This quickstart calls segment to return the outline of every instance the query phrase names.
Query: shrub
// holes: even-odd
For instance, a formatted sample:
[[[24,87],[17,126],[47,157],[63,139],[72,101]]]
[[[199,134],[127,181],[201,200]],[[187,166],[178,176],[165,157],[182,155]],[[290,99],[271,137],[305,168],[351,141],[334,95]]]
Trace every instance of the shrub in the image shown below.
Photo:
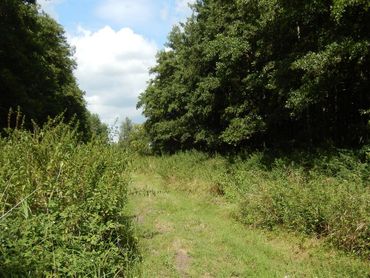
[[[84,144],[79,143],[76,131],[54,119],[40,129],[36,127],[33,133],[15,129],[8,132],[8,137],[0,139],[0,273],[6,276],[102,276],[107,275],[125,276],[136,255],[135,246],[130,223],[123,213],[127,200],[127,185],[129,177],[127,172],[128,158],[123,151],[97,140]]]
[[[348,152],[343,151],[331,156],[306,157],[303,153],[301,161],[295,161],[288,158],[276,158],[267,166],[263,164],[262,155],[258,161],[253,157],[248,160],[237,163],[232,167],[232,173],[228,182],[228,190],[232,192],[239,192],[242,221],[250,225],[272,229],[277,226],[327,239],[335,246],[358,255],[368,257],[370,253],[370,186],[369,163]],[[260,165],[251,167],[251,161]]]
[[[370,257],[370,163],[369,149],[365,148],[358,152],[341,150],[321,151],[311,153],[298,151],[291,154],[274,154],[268,151],[228,157],[212,156],[198,152],[184,152],[169,156],[148,157],[148,162],[140,161],[140,171],[153,171],[160,175],[170,187],[176,190],[181,190],[198,193],[215,193],[224,195],[230,202],[239,204],[240,209],[238,215],[239,220],[248,225],[269,229],[273,229],[278,227],[312,236],[323,238],[336,247],[363,257]]]
[[[149,155],[152,153],[151,142],[149,136],[146,131],[143,124],[134,124],[128,117],[121,123],[120,130],[118,144],[121,147],[134,153],[141,155]]]

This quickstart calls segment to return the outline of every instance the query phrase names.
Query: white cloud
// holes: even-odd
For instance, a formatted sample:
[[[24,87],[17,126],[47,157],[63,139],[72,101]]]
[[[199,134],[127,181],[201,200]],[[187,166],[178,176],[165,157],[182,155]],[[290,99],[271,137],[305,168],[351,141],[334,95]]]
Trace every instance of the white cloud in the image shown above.
[[[76,51],[75,56],[77,61],[78,67],[75,74],[82,90],[86,91],[86,98],[90,111],[99,114],[101,118],[104,122],[112,124],[118,116],[121,119],[127,116],[134,119],[140,119],[140,111],[135,110],[138,95],[145,89],[147,80],[149,79],[148,69],[155,64],[155,56],[157,49],[154,43],[148,41],[143,37],[135,33],[130,29],[126,28],[116,31],[107,26],[95,32],[93,32],[79,28],[79,35],[70,38],[70,43],[75,47]]]
[[[112,22],[128,25],[135,23],[142,23],[147,22],[152,19],[153,15],[153,1],[147,0],[104,0],[97,6],[96,13],[97,16],[105,20],[108,20]]]
[[[190,9],[189,4],[193,4],[197,1],[193,0],[176,0],[176,10],[177,12],[186,14],[190,13]]]
[[[172,25],[184,20],[188,16],[192,13],[189,4],[193,4],[197,0],[155,0],[157,1],[149,0],[100,0],[95,10],[95,15],[99,18],[107,21],[113,24],[119,24],[137,28],[143,28],[153,30],[154,33],[156,30],[151,28],[161,28],[161,24],[166,23]]]
[[[37,2],[40,6],[42,10],[49,14],[51,16],[56,19],[58,19],[58,15],[55,9],[55,7],[63,2],[65,0],[38,0]]]

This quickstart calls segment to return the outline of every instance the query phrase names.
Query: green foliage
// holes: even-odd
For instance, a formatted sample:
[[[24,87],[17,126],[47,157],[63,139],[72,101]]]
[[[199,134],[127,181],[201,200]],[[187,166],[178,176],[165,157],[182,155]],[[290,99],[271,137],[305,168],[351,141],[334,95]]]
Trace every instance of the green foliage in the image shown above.
[[[158,157],[159,156],[140,157],[135,160],[135,164],[138,171],[142,173],[150,173],[154,172],[160,175],[168,185],[180,191],[183,191],[202,194],[203,193],[208,193],[214,190],[219,190],[213,185],[218,176],[218,173],[223,173],[226,166],[226,161],[219,156],[211,157],[207,154],[195,151],[188,151],[186,152],[180,152],[175,155],[165,155]]]
[[[352,8],[357,6],[362,7],[365,12],[368,12],[370,7],[370,3],[366,0],[334,0],[333,3],[332,13],[334,16],[336,20],[340,21],[345,12]]]
[[[369,150],[365,148],[359,153],[344,151],[318,152],[314,154],[296,152],[289,155],[274,154],[268,151],[229,157],[211,156],[196,152],[179,153],[175,155],[150,158],[148,163],[143,163],[147,169],[140,169],[144,172],[153,168],[170,186],[174,186],[178,190],[196,193],[204,192],[223,195],[233,203],[237,203],[240,209],[237,216],[243,223],[257,227],[273,229],[278,227],[316,237],[325,239],[335,247],[365,258],[369,257],[370,217],[370,183]]]
[[[26,118],[26,127],[32,129],[31,119],[41,125],[49,118],[64,113],[66,122],[76,117],[80,123],[79,131],[84,133],[84,139],[88,140],[89,134],[88,115],[83,97],[83,92],[79,89],[73,73],[76,64],[72,58],[73,51],[66,41],[63,28],[47,15],[39,12],[37,6],[30,1],[14,0],[5,0],[0,2],[0,32],[2,36],[0,43],[0,92],[1,96],[0,103],[0,128],[6,127],[6,119],[10,108],[20,107]]]
[[[131,119],[127,117],[126,117],[124,121],[122,122],[120,126],[119,141],[122,144],[128,144],[130,140],[130,138],[133,128],[133,124]]]
[[[316,236],[326,238],[336,246],[358,255],[369,256],[370,216],[370,209],[368,201],[370,197],[369,184],[370,171],[368,162],[362,162],[351,154],[340,153],[330,158],[324,156],[316,158],[302,158],[298,161],[285,158],[281,159],[273,158],[266,167],[263,162],[266,158],[258,155],[257,165],[263,166],[259,169],[251,168],[243,162],[232,170],[232,178],[227,182],[237,191],[241,201],[241,218],[243,222],[251,225],[268,228],[278,226]]]
[[[137,234],[140,239],[140,246],[143,251],[143,259],[136,277],[150,278],[155,277],[177,277],[181,276],[196,277],[208,276],[213,277],[330,277],[367,277],[370,273],[370,266],[368,261],[345,254],[323,245],[323,240],[313,238],[280,230],[270,232],[245,226],[232,218],[236,206],[226,201],[222,196],[196,191],[190,194],[188,189],[192,188],[196,178],[198,186],[207,179],[206,175],[199,176],[200,170],[193,175],[188,175],[198,168],[207,169],[214,174],[218,171],[208,167],[215,162],[223,162],[219,157],[212,159],[201,159],[206,155],[197,153],[183,153],[172,157],[145,157],[136,162],[141,167],[134,172],[132,187],[136,193],[130,196],[130,203],[134,212],[140,217]],[[158,169],[167,160],[177,161],[181,164],[173,170],[179,169],[182,173],[174,172],[171,179],[164,179],[158,176]],[[188,267],[180,268],[180,263],[187,259],[180,260],[179,253],[184,254],[183,258],[188,257],[190,264],[182,263]],[[184,173],[188,166],[187,181],[183,181]],[[178,191],[179,187],[187,191]],[[188,160],[180,162],[180,158]],[[194,161],[200,162],[194,165]],[[188,176],[194,176],[193,180]]]
[[[0,139],[0,271],[4,276],[30,276],[34,277],[85,276],[111,276],[122,277],[127,275],[129,267],[135,257],[135,241],[132,234],[131,225],[123,211],[127,202],[127,185],[129,180],[128,165],[129,159],[125,151],[106,144],[97,138],[87,144],[79,145],[78,134],[68,126],[57,120],[50,121],[42,128],[37,128],[31,133],[20,129],[8,130],[8,137]]]
[[[137,105],[142,108],[147,119],[145,126],[156,150],[170,152],[187,149],[216,150],[240,149],[246,146],[277,146],[281,147],[333,144],[339,146],[357,147],[367,143],[369,136],[369,114],[362,113],[370,108],[369,81],[370,56],[369,3],[365,0],[344,1],[340,0],[322,1],[313,0],[294,2],[285,0],[263,1],[252,1],[236,0],[230,1],[209,0],[197,2],[194,6],[194,13],[185,24],[174,28],[168,38],[168,49],[158,53],[157,64],[152,70],[154,76]]]
[[[92,137],[96,138],[97,137],[102,139],[103,141],[108,143],[109,139],[109,129],[107,125],[107,124],[101,122],[101,121],[98,115],[96,114],[92,114],[88,112],[88,116],[89,128],[91,131]]]
[[[147,155],[152,153],[151,144],[150,140],[147,133],[142,124],[135,124],[127,117],[120,127],[119,142],[118,141],[119,146],[128,150],[132,152],[137,153],[141,155]]]

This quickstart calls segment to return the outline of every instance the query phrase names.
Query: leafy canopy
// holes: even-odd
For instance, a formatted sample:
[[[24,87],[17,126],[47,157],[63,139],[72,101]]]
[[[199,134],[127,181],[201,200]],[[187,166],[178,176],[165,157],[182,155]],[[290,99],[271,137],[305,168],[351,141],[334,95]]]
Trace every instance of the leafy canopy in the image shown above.
[[[80,123],[80,131],[84,133],[85,138],[89,138],[90,134],[87,109],[83,97],[83,93],[78,87],[73,71],[76,65],[72,57],[73,52],[66,40],[63,28],[46,14],[39,12],[38,7],[34,1],[4,0],[0,2],[0,32],[2,36],[0,42],[0,92],[1,96],[0,103],[0,128],[7,126],[7,115],[10,108],[16,109],[18,106],[26,116],[28,120],[32,119],[40,125],[45,122],[49,116],[53,117],[64,112],[65,119],[69,121],[75,116]],[[27,124],[30,128],[30,120]]]
[[[281,147],[319,145],[329,142],[338,146],[358,146],[368,142],[369,129],[370,87],[370,23],[369,2],[365,0],[344,1],[340,0],[324,1],[315,0],[303,1],[273,0],[235,0],[231,1],[203,0],[193,5],[193,14],[186,23],[175,27],[169,35],[166,49],[157,54],[157,65],[152,69],[153,77],[138,103],[147,118],[145,126],[156,150],[171,151],[194,148],[208,150],[240,149],[246,146],[277,146]]]

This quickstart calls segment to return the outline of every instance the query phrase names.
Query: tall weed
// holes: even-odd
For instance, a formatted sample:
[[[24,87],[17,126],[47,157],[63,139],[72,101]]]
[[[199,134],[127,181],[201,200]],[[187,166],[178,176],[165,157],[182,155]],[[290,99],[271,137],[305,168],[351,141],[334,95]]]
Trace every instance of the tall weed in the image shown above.
[[[253,155],[244,161],[240,161],[230,166],[231,170],[228,181],[224,181],[224,186],[231,192],[236,192],[240,203],[241,220],[247,224],[271,229],[277,226],[327,239],[335,246],[355,254],[366,257],[370,257],[370,174],[369,161],[362,159],[350,152],[340,151],[330,155],[317,155],[295,154],[291,157],[269,158],[267,163],[263,153]],[[300,157],[297,161],[293,156]]]
[[[209,191],[213,189],[215,177],[215,173],[221,173],[225,167],[225,160],[219,156],[212,157],[204,153],[195,151],[177,153],[176,155],[150,156],[139,156],[136,160],[136,169],[142,172],[154,172],[163,178],[166,184],[174,189],[194,193],[209,193]]]
[[[57,120],[51,120],[42,128],[36,128],[33,133],[17,129],[8,132],[8,136],[0,139],[0,274],[7,276],[30,276],[34,277],[47,276],[125,276],[131,263],[136,257],[135,244],[130,223],[123,213],[127,200],[127,185],[130,177],[127,171],[129,161],[126,153],[97,139],[85,144],[80,144],[75,130]]]
[[[222,194],[231,202],[239,204],[240,208],[238,218],[246,224],[269,229],[278,227],[326,239],[336,247],[363,257],[370,257],[370,152],[365,147],[362,151],[358,152],[340,150],[327,152],[321,151],[316,153],[296,152],[288,155],[284,154],[274,155],[270,152],[258,152],[230,157],[212,156],[195,151],[180,153],[170,156],[147,157],[139,159],[140,171],[153,171],[160,175],[167,183],[175,189],[196,193],[202,192]]]

